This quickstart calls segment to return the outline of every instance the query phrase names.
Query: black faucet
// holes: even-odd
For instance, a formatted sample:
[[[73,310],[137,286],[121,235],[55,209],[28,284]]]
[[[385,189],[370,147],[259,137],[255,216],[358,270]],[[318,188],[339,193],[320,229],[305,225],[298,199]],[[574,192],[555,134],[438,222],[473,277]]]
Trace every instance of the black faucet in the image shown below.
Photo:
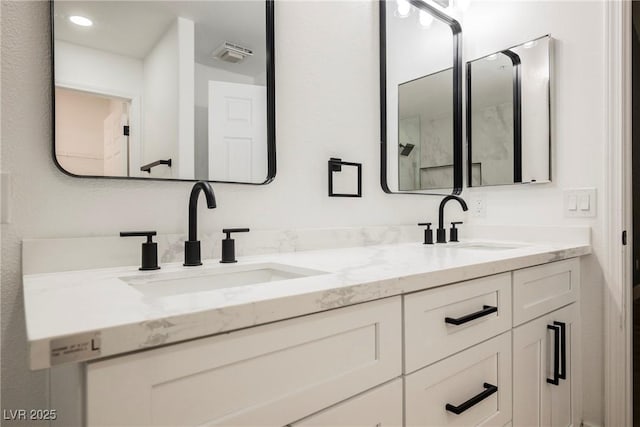
[[[437,230],[437,234],[436,239],[437,243],[446,243],[446,230],[444,227],[444,209],[447,202],[451,200],[455,200],[459,202],[463,210],[463,211],[467,211],[468,207],[465,201],[460,197],[453,195],[448,195],[442,199],[439,208],[439,226]]]
[[[187,241],[185,241],[185,259],[184,266],[197,266],[202,265],[201,258],[201,251],[200,242],[197,238],[197,204],[199,195],[202,190],[206,198],[208,208],[211,209],[216,208],[216,204],[214,192],[210,184],[204,181],[199,181],[194,184],[192,189],[189,201],[189,236]]]

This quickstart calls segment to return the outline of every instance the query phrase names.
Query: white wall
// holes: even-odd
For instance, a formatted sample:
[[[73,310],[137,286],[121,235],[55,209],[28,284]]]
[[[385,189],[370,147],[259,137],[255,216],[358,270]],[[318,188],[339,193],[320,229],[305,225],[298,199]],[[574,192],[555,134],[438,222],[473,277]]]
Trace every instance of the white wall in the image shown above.
[[[80,90],[111,95],[131,99],[141,95],[143,72],[143,65],[141,60],[77,45],[56,39],[55,43],[56,55],[56,84]]]
[[[555,40],[554,93],[552,97],[552,165],[552,183],[535,185],[474,188],[465,191],[464,196],[469,199],[481,194],[486,198],[486,218],[467,218],[470,223],[542,225],[582,224],[593,226],[593,242],[595,254],[582,263],[582,311],[583,333],[582,341],[584,414],[586,422],[597,425],[603,423],[603,278],[600,262],[605,250],[601,215],[591,219],[568,219],[563,216],[563,189],[593,187],[598,191],[597,209],[600,213],[606,208],[603,204],[604,147],[605,129],[604,93],[605,87],[604,18],[604,4],[597,1],[572,2],[484,1],[473,1],[462,22],[465,60],[471,60],[549,33]]]
[[[153,168],[148,176],[155,177],[191,179],[194,175],[194,64],[194,22],[178,17],[175,23],[167,30],[144,59],[144,87],[143,107],[144,115],[143,124],[142,165],[159,160],[172,159],[172,167],[160,166]]]
[[[283,1],[276,4],[276,79],[278,172],[274,182],[266,186],[214,184],[219,208],[208,212],[200,202],[199,225],[203,232],[218,230],[224,227],[245,226],[258,229],[397,224],[411,224],[436,218],[437,198],[383,194],[379,184],[379,102],[377,18],[375,4],[370,2],[320,2],[312,3]],[[13,197],[10,201],[12,223],[2,226],[2,283],[1,287],[2,369],[2,408],[47,408],[47,372],[28,372],[21,284],[20,243],[23,238],[116,235],[120,230],[153,229],[161,233],[187,232],[187,201],[192,183],[70,178],[58,171],[51,160],[49,44],[49,6],[47,2],[2,1],[2,170],[11,174]],[[331,156],[363,163],[363,198],[327,198],[327,161]],[[422,236],[420,228],[416,227],[417,239]]]
[[[179,126],[178,131],[178,178],[185,179],[193,179],[195,172],[195,114],[194,110],[195,100],[195,26],[193,21],[180,17],[177,20],[178,42],[178,119]]]

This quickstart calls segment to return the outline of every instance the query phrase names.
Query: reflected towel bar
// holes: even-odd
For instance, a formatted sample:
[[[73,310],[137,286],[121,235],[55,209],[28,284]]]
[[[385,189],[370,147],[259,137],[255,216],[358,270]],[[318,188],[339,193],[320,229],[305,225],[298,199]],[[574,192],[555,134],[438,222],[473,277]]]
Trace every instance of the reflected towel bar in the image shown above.
[[[140,167],[140,170],[143,171],[150,173],[152,168],[159,165],[167,165],[171,168],[172,162],[171,158],[167,160],[158,160]]]

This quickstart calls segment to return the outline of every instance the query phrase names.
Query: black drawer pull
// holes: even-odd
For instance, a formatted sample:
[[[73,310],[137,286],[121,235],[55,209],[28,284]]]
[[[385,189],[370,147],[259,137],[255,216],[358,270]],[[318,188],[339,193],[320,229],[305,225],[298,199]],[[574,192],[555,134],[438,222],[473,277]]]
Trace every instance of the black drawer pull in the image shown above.
[[[566,324],[562,322],[554,321],[554,325],[559,326],[560,328],[560,365],[558,377],[560,379],[566,380]]]
[[[483,385],[485,389],[484,391],[466,401],[458,406],[447,403],[445,407],[446,410],[455,414],[458,415],[462,413],[498,391],[498,387],[494,385],[488,383],[484,383]]]
[[[460,325],[472,321],[481,317],[486,316],[492,313],[496,313],[498,310],[498,308],[493,306],[483,305],[483,309],[477,312],[473,313],[457,318],[445,317],[445,322],[449,324]]]
[[[554,325],[547,325],[547,329],[554,331],[554,342],[553,349],[554,347],[553,356],[553,378],[547,378],[547,383],[555,385],[559,385],[560,371],[560,353],[559,355],[560,347],[560,326],[556,325],[554,321]]]

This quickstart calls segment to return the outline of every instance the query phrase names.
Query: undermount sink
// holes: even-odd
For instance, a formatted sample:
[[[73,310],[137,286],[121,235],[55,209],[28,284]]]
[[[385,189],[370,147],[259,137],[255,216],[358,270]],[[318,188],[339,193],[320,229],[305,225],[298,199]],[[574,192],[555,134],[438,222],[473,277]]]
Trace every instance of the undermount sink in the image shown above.
[[[506,243],[488,242],[464,242],[462,243],[455,244],[451,246],[460,249],[479,250],[494,251],[499,251],[515,249],[523,247],[525,245],[519,244]]]
[[[159,297],[199,292],[281,281],[324,274],[328,274],[327,272],[274,263],[264,263],[260,264],[225,266],[210,268],[204,268],[187,271],[171,272],[165,273],[159,272],[118,278],[147,296]]]

